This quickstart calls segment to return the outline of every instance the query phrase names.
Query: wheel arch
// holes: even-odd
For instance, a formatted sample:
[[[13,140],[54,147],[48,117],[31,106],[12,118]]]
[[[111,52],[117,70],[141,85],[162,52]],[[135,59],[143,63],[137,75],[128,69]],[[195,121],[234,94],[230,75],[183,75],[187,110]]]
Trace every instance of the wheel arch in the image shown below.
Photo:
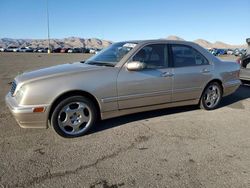
[[[203,90],[199,99],[199,103],[198,103],[200,107],[202,102],[202,97],[206,89],[209,85],[210,84],[214,82],[218,83],[221,87],[222,92],[222,96],[221,97],[223,96],[224,88],[223,89],[223,84],[221,80],[217,78],[210,80],[205,86],[203,89]],[[204,109],[204,107],[202,107],[200,108]]]
[[[221,87],[222,91],[222,97],[224,92],[223,84],[221,80],[217,78],[215,78],[211,80],[207,83],[205,85],[200,96],[199,103],[200,103],[201,98],[205,90],[210,83],[215,82],[219,83]]]
[[[82,96],[87,98],[91,100],[94,104],[95,105],[98,112],[98,118],[100,118],[100,114],[101,110],[100,109],[100,105],[98,101],[95,96],[88,92],[81,90],[70,90],[72,91],[68,91],[56,97],[52,103],[52,104],[49,110],[48,116],[48,120],[50,123],[52,115],[54,110],[59,103],[64,99],[72,96]]]

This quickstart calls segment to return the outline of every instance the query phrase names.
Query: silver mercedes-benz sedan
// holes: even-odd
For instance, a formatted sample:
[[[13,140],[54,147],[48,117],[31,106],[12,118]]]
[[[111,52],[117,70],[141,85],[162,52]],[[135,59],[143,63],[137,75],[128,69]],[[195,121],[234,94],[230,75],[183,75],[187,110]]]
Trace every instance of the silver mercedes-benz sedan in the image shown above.
[[[193,42],[161,40],[148,40],[146,41],[128,41],[115,43],[84,62],[60,65],[25,73],[16,77],[12,83],[10,91],[6,97],[6,103],[20,126],[26,128],[48,128],[50,124],[58,134],[65,137],[75,137],[83,135],[92,127],[93,127],[98,119],[105,119],[128,114],[139,112],[178,106],[199,104],[202,109],[209,110],[215,109],[219,104],[223,96],[231,94],[238,88],[241,83],[239,77],[240,65],[234,62],[224,62],[215,57],[206,50]]]

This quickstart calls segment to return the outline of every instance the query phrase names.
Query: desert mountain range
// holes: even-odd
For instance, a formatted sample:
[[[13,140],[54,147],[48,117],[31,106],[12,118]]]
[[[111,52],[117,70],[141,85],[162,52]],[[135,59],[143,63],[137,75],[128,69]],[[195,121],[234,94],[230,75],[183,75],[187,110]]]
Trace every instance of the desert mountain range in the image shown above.
[[[95,38],[88,38],[88,39],[76,37],[68,37],[70,38],[58,39],[50,39],[50,43],[53,48],[63,47],[68,48],[80,47],[93,48],[103,48],[109,46],[112,42],[108,40],[104,40]],[[6,48],[10,46],[25,47],[31,47],[35,48],[40,47],[48,47],[48,40],[46,39],[19,39],[3,38],[1,39],[0,40],[0,47]],[[192,41],[204,47],[205,48],[223,48],[227,49],[228,48],[246,48],[246,45],[236,45],[228,44],[218,41],[214,43],[212,43],[203,39],[198,39],[194,41]],[[184,40],[184,39],[177,36],[171,35],[166,38],[166,39],[171,40]]]
[[[206,40],[202,39],[198,39],[193,41],[194,42],[205,48],[217,48],[228,49],[232,48],[230,49],[239,48],[245,48],[248,46],[243,44],[241,45],[235,45],[229,44],[219,41],[218,41],[214,43],[212,43]],[[171,40],[183,40],[184,42],[184,39],[177,36],[171,35],[166,38],[166,39]]]
[[[60,47],[71,48],[83,47],[90,48],[103,48],[108,46],[112,43],[110,41],[93,38],[86,39],[77,37],[68,37],[70,38],[58,39],[50,39],[50,43],[51,47],[56,48]],[[1,39],[0,40],[0,47],[6,48],[10,46],[23,47],[33,47],[31,48],[44,47],[42,48],[48,47],[48,40],[46,39],[15,39],[7,38],[3,38]]]

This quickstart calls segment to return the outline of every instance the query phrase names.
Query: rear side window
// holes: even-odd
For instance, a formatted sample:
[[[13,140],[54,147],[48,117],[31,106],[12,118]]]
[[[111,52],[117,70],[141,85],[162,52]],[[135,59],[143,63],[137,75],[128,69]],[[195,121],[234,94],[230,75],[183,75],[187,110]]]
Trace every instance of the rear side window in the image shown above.
[[[193,66],[208,65],[209,63],[205,57],[200,53],[196,50],[191,47],[184,45],[172,45],[172,50],[174,67],[182,67]]]
[[[168,49],[166,44],[152,44],[144,47],[135,54],[132,60],[134,61],[138,61],[143,62],[146,64],[146,68],[150,68],[155,69],[163,68],[168,66]]]

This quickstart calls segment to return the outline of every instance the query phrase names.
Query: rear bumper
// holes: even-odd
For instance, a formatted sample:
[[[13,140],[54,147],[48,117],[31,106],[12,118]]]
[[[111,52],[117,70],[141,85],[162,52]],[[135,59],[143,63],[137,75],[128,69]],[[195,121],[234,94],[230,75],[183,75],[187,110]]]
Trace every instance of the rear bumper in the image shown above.
[[[224,84],[223,85],[224,93],[223,91],[223,96],[225,96],[229,95],[233,93],[238,89],[241,84],[241,81],[239,80],[235,80],[228,82]]]
[[[47,128],[48,126],[48,122],[47,124],[48,118],[48,113],[49,105],[22,105],[22,106],[17,104],[16,100],[8,93],[5,98],[6,105],[8,106],[12,114],[16,120],[20,127],[25,128]],[[38,112],[34,113],[33,110],[37,107],[43,107],[45,108],[44,112]]]

